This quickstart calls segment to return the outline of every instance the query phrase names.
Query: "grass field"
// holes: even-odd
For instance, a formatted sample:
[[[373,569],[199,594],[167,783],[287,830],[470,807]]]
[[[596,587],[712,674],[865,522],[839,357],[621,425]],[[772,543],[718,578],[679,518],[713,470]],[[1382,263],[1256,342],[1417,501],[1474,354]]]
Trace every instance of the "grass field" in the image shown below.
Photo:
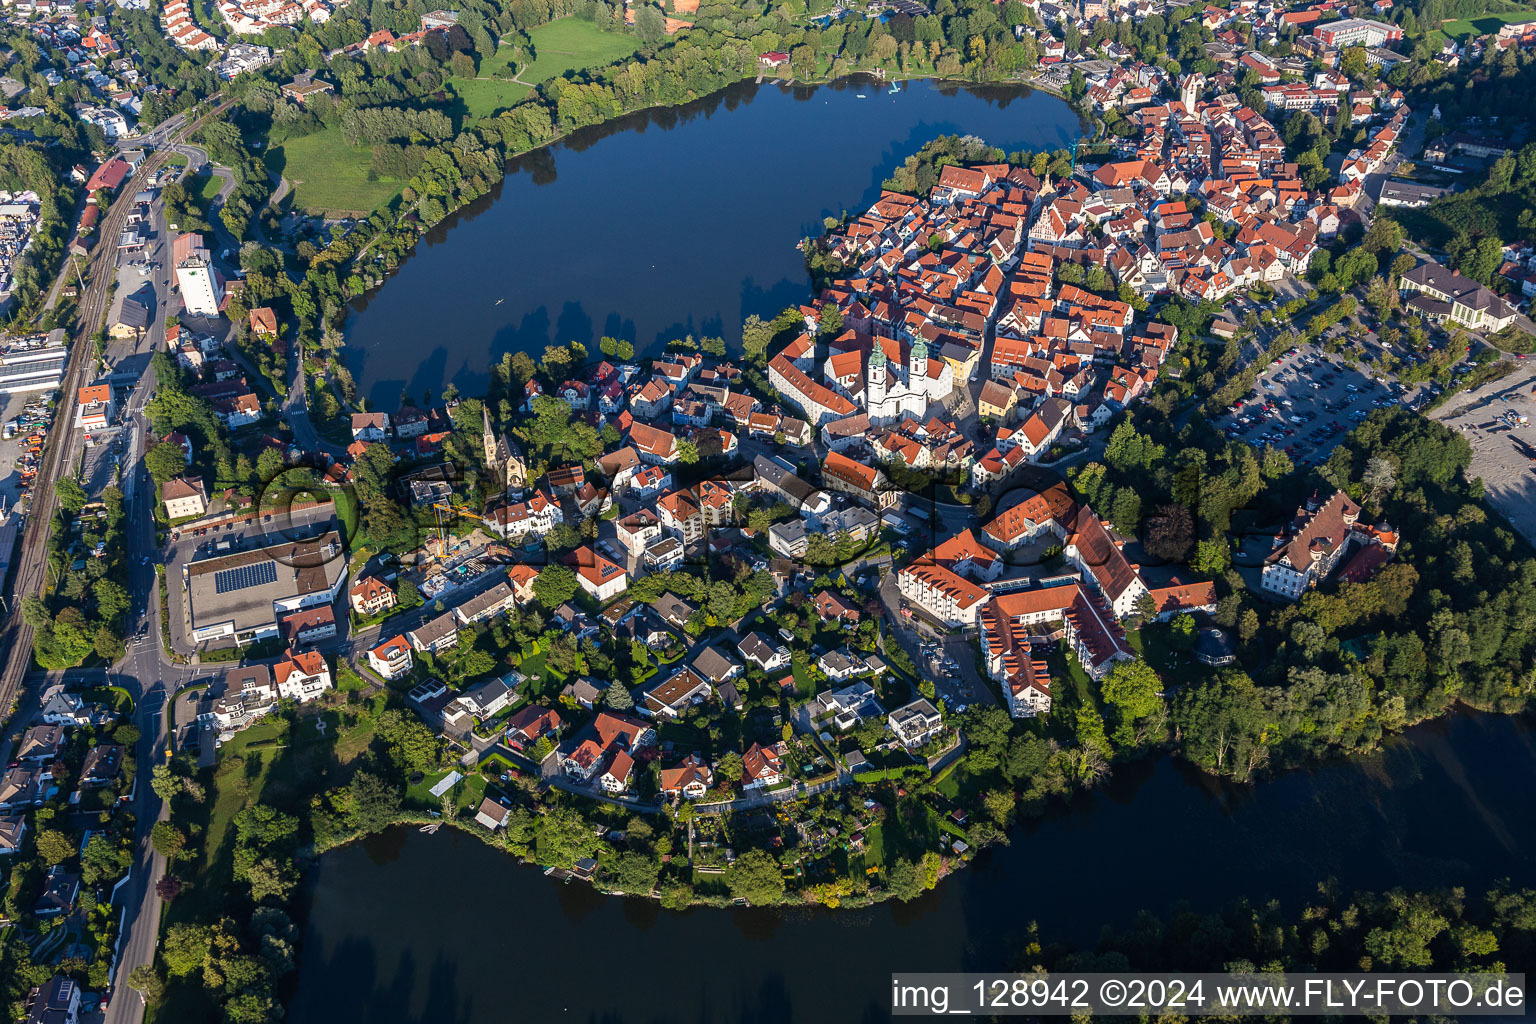
[[[566,17],[541,26],[530,33],[537,58],[519,76],[521,81],[533,84],[561,75],[568,71],[603,65],[631,54],[638,48],[633,36],[600,30],[594,23],[571,17]]]
[[[1443,23],[1438,30],[1444,34],[1461,41],[1479,36],[1496,33],[1502,25],[1514,22],[1522,22],[1536,19],[1536,10],[1522,9],[1516,11],[1484,14],[1468,19],[1458,19]]]
[[[453,77],[449,81],[455,93],[463,102],[467,113],[471,118],[488,117],[506,110],[522,99],[532,91],[532,87],[505,79],[483,77],[472,79]]]
[[[537,57],[516,76],[509,48],[503,47],[482,65],[476,78],[450,78],[450,84],[469,118],[486,117],[504,111],[528,95],[536,84],[570,71],[607,64],[634,53],[638,45],[632,36],[600,30],[594,23],[569,17],[541,26],[530,33]],[[384,179],[370,180],[371,150],[367,147],[352,148],[344,143],[339,128],[332,128],[270,148],[265,157],[268,166],[288,179],[294,190],[293,206],[316,213],[365,215],[394,198],[405,183]]]
[[[186,182],[186,187],[194,198],[198,209],[205,220],[211,223],[210,208],[217,196],[223,181],[213,175],[205,168],[201,173]]]
[[[352,148],[345,143],[339,127],[332,127],[302,138],[291,140],[269,150],[265,158],[269,167],[285,176],[294,188],[294,205],[317,213],[365,214],[392,199],[404,184],[384,179],[368,180],[372,155],[369,148]]]

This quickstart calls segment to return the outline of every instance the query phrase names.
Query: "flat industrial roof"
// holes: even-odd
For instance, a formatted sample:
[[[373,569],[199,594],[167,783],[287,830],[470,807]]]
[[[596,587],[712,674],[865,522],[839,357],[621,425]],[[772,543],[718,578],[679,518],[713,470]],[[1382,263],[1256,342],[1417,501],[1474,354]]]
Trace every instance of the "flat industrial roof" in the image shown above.
[[[346,561],[337,531],[332,530],[315,539],[299,541],[286,541],[260,548],[220,555],[188,563],[187,570],[193,630],[232,621],[236,633],[275,623],[274,602],[331,590],[345,571]]]

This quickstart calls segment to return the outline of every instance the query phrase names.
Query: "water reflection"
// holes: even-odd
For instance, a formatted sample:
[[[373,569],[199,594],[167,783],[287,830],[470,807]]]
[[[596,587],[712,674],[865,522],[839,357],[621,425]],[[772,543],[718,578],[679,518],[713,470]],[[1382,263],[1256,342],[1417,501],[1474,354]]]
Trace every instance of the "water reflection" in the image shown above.
[[[876,198],[882,179],[921,145],[940,133],[976,134],[1006,149],[1068,145],[1079,133],[1077,117],[1057,99],[1025,89],[913,82],[891,95],[880,82],[847,80],[832,86],[801,88],[744,82],[682,107],[653,109],[577,132],[561,143],[513,160],[507,177],[483,197],[430,230],[396,274],[379,290],[356,303],[347,327],[348,363],[363,394],[380,408],[392,410],[403,387],[414,396],[452,381],[468,394],[484,390],[490,364],[513,350],[539,355],[548,344],[578,340],[592,350],[601,335],[629,340],[643,354],[687,333],[739,342],[740,323],[750,313],[769,316],[808,297],[808,279],[795,243],[821,228],[822,218],[861,208]]]
[[[518,1021],[885,1022],[885,993],[892,971],[1000,970],[1016,967],[1037,922],[1040,938],[1091,945],[1103,926],[1128,927],[1143,907],[1164,916],[1182,904],[1203,912],[1243,899],[1258,905],[1275,898],[1293,909],[1327,883],[1348,890],[1459,885],[1478,890],[1506,876],[1517,886],[1536,883],[1536,795],[1509,780],[1527,779],[1536,766],[1532,719],[1465,714],[1417,729],[1370,758],[1330,763],[1252,786],[1214,786],[1165,760],[1120,772],[1110,786],[1011,834],[1011,845],[990,852],[916,901],[855,910],[694,910],[675,914],[643,901],[605,897],[583,884],[562,885],[453,829],[427,837],[407,828],[392,831],[387,844],[346,847],[324,857],[312,880],[293,1021],[366,1019],[372,1024],[446,1020],[471,1024]]]

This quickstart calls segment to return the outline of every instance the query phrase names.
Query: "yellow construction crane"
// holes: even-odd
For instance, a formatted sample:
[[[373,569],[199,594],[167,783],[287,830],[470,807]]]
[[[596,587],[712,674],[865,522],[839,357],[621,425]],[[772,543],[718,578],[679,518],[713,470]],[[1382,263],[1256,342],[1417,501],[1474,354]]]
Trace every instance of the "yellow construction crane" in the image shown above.
[[[464,507],[439,503],[433,503],[432,507],[435,515],[438,535],[438,549],[435,556],[441,561],[447,554],[447,525],[453,517],[466,516],[489,525],[489,521],[483,516]]]

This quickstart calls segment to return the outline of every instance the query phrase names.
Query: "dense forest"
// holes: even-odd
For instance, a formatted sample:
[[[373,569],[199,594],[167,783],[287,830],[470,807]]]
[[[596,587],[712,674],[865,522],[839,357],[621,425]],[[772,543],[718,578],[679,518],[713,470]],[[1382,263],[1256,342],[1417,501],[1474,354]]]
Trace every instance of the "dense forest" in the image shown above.
[[[1186,909],[1164,917],[1142,912],[1127,929],[1107,929],[1093,948],[1075,948],[1038,935],[1039,949],[1015,965],[1021,970],[1085,971],[1276,972],[1438,971],[1481,972],[1521,971],[1536,953],[1536,891],[1500,885],[1473,897],[1460,889],[1344,894],[1326,881],[1302,909],[1240,903],[1214,913],[1199,913]]]

